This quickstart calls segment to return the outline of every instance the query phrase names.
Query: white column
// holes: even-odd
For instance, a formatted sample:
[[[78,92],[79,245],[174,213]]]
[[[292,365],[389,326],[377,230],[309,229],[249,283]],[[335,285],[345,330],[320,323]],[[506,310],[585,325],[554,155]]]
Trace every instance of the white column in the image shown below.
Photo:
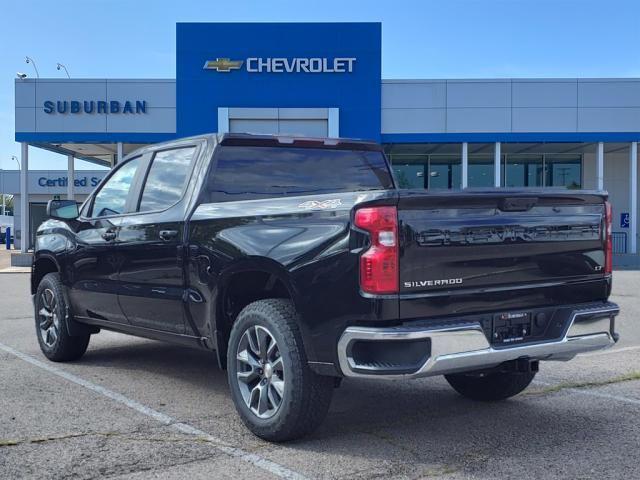
[[[597,149],[596,164],[597,162],[597,190],[603,190],[604,188],[604,142],[598,142]]]
[[[637,203],[638,205],[637,188],[638,162],[638,142],[632,142],[630,146],[630,154],[629,158],[630,162],[630,181],[629,185],[630,199],[629,222],[629,242],[628,253],[637,254]]]
[[[2,180],[1,186],[2,190],[2,215],[4,216],[6,212],[5,196],[4,181],[4,173],[1,169],[0,172],[0,173]]]
[[[494,158],[494,187],[501,187],[501,164],[500,166],[501,160],[501,145],[500,141],[495,143]]]
[[[21,215],[20,219],[21,233],[21,252],[26,253],[28,249],[30,239],[29,230],[29,223],[28,182],[28,144],[24,142],[21,145],[21,161],[20,184],[20,203]]]
[[[461,188],[464,189],[468,187],[468,143],[463,141],[462,146],[462,154],[461,177]]]
[[[328,117],[327,121],[328,125],[328,138],[337,138],[340,136],[339,129],[339,108],[328,108]]]
[[[222,134],[224,133],[228,133],[230,128],[229,121],[229,108],[223,107],[218,107],[217,117],[218,121],[218,133]]]
[[[67,199],[74,200],[74,194],[75,188],[74,182],[75,178],[74,163],[74,155],[68,155],[68,161],[67,184]]]
[[[117,161],[118,165],[122,161],[124,157],[123,144],[122,142],[117,142]]]

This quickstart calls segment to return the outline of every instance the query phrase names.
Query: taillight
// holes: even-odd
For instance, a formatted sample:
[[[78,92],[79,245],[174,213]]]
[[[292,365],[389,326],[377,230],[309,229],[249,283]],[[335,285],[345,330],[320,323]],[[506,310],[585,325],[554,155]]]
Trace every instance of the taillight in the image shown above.
[[[398,230],[397,211],[396,207],[383,206],[385,207],[374,207],[362,208],[356,211],[354,223],[357,227],[369,232],[371,245],[360,257],[360,287],[365,292],[375,294],[398,293],[398,262]]]
[[[610,203],[606,200],[605,205],[605,270],[605,274],[612,274],[612,252],[613,248],[612,243],[612,208]]]

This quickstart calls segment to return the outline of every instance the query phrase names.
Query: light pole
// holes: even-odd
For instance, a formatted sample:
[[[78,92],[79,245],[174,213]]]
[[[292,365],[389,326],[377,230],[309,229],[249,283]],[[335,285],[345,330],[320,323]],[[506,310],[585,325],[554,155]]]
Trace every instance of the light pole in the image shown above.
[[[64,70],[68,78],[70,79],[70,76],[68,71],[65,65],[61,63],[57,63],[57,70],[65,69]]]
[[[2,215],[4,216],[6,213],[6,200],[4,188],[4,172],[2,172],[2,186],[1,184],[2,190]],[[17,162],[18,166],[18,170],[20,171],[21,169],[21,165],[18,159],[14,154],[10,157]]]
[[[4,182],[4,173],[3,171],[2,180],[2,214],[4,217],[5,213],[5,203]],[[21,165],[18,159],[14,154],[10,157],[17,162],[18,166],[18,170],[20,171],[21,169]]]
[[[28,65],[30,62],[33,66],[36,73],[36,76],[39,80],[39,73],[36,65],[34,60],[31,57],[27,56],[25,57],[25,61]]]

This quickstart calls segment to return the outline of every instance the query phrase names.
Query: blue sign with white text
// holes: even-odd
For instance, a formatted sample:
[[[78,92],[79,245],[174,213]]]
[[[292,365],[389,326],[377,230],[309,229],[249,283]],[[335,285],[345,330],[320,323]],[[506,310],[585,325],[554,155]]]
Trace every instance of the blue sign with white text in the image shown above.
[[[381,124],[381,23],[177,23],[177,123],[178,137],[218,131],[218,108],[337,108],[339,117],[339,136],[380,140]]]
[[[38,185],[42,187],[66,187],[68,183],[68,177],[63,176],[61,177],[52,178],[42,177],[38,178]],[[74,178],[74,187],[86,187],[88,186],[93,187],[97,186],[102,179],[101,177],[85,177],[79,178]]]

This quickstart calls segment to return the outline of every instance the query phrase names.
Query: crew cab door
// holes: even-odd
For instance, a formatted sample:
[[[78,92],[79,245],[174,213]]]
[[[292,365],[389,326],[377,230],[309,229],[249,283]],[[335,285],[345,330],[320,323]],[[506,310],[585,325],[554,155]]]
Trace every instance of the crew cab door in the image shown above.
[[[135,206],[130,213],[122,218],[118,238],[122,259],[119,277],[119,300],[121,307],[129,322],[135,326],[181,334],[186,332],[183,299],[185,288],[182,248],[184,241],[184,222],[188,200],[185,194],[198,147],[192,143],[153,152],[145,159],[145,172],[136,188],[137,194]]]
[[[68,272],[70,283],[69,296],[72,307],[77,316],[118,323],[127,323],[118,303],[117,293],[118,287],[118,274],[122,259],[119,253],[118,236],[123,213],[128,209],[133,192],[132,187],[138,174],[142,161],[141,157],[135,157],[121,164],[112,172],[86,206],[75,224],[75,248],[69,253]]]

